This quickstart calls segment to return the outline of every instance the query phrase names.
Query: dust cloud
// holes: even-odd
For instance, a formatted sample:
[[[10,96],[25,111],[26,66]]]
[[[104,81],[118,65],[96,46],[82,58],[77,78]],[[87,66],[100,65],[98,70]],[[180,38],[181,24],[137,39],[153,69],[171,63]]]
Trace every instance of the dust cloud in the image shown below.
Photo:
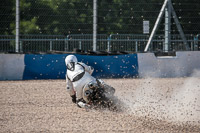
[[[132,114],[139,116],[145,117],[149,117],[154,119],[158,119],[178,123],[185,123],[200,124],[200,71],[194,71],[191,77],[183,78],[154,78],[138,79],[138,82],[132,84],[136,84],[125,88],[131,87],[125,94],[119,95],[120,99],[124,102],[128,110],[126,108],[126,112]]]

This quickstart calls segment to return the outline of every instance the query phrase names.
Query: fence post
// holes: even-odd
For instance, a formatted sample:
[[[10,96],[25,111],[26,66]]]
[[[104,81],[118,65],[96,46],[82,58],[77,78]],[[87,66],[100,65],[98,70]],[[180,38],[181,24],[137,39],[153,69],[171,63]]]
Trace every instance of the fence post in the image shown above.
[[[19,27],[20,15],[19,4],[19,0],[16,0],[16,34],[15,47],[15,52],[19,52]]]
[[[50,51],[52,51],[52,47],[53,43],[54,42],[50,41]]]
[[[165,40],[164,44],[163,49],[164,52],[168,52],[169,51],[169,47],[171,44],[171,8],[170,3],[171,5],[171,0],[168,0],[168,3],[166,7],[165,8]]]
[[[198,33],[195,37],[194,35],[194,50],[198,50],[198,39],[199,35]]]
[[[111,43],[110,45],[111,41],[112,35],[110,35],[107,40],[108,40],[107,45],[107,52],[110,52],[110,49],[111,45],[110,47]]]
[[[69,51],[69,35],[67,35],[67,37],[65,39],[65,51]]]
[[[20,45],[19,52],[23,52],[23,41],[20,41]]]
[[[81,51],[81,41],[79,41],[79,48]]]
[[[135,48],[135,52],[138,52],[138,40],[134,41],[136,42]]]
[[[93,51],[96,51],[97,39],[97,0],[93,0]]]

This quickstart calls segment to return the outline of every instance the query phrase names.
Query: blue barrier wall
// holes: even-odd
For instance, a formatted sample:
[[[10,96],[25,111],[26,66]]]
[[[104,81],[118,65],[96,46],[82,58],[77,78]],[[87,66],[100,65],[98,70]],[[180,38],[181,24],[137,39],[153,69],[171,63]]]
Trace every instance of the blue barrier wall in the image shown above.
[[[93,66],[95,70],[93,74],[94,77],[101,78],[117,78],[134,77],[138,75],[138,71],[137,56],[136,54],[121,55],[107,56],[101,56],[81,55],[75,54],[78,60],[79,61],[91,66]],[[23,79],[64,79],[65,77],[66,70],[65,61],[64,63],[65,57],[69,54],[46,54],[42,55],[38,54],[28,54],[24,56],[25,67],[23,77]]]

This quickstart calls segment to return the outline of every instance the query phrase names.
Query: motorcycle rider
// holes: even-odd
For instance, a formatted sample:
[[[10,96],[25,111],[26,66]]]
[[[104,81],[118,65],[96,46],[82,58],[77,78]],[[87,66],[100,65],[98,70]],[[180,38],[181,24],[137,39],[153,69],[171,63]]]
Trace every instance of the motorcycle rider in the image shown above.
[[[68,92],[72,99],[72,102],[77,104],[79,106],[77,107],[85,108],[90,106],[88,103],[86,91],[87,90],[87,86],[93,86],[97,85],[97,84],[101,86],[106,90],[113,94],[114,94],[115,90],[114,88],[106,84],[101,79],[97,79],[90,75],[93,73],[94,69],[94,68],[83,63],[78,61],[75,55],[68,55],[65,59],[65,63],[67,68],[66,77],[66,88]]]

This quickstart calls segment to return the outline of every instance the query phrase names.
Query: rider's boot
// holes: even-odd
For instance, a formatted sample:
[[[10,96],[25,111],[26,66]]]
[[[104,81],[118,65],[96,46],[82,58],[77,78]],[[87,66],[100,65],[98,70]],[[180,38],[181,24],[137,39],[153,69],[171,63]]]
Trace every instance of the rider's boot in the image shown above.
[[[86,103],[83,99],[78,99],[77,101],[77,105],[78,107],[87,109],[91,106],[90,105]]]

